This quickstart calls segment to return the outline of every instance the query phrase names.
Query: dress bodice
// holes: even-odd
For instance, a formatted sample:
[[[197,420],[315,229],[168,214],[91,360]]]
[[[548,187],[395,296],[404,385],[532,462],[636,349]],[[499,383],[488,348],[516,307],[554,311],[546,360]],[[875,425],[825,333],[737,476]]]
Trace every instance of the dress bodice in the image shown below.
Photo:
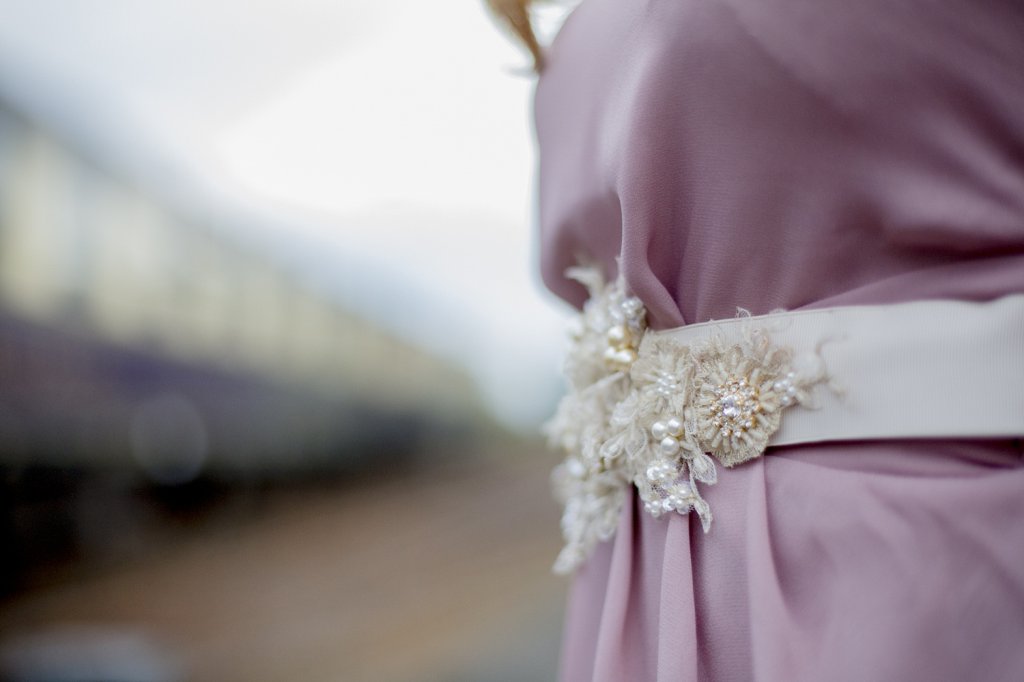
[[[737,305],[757,314],[774,309],[947,297],[984,300],[1024,287],[1024,4],[1010,1],[928,0],[586,0],[571,14],[552,46],[534,99],[540,156],[539,211],[543,276],[550,289],[579,305],[585,291],[563,273],[579,260],[596,261],[613,274],[618,256],[627,284],[646,303],[653,328],[734,316]]]

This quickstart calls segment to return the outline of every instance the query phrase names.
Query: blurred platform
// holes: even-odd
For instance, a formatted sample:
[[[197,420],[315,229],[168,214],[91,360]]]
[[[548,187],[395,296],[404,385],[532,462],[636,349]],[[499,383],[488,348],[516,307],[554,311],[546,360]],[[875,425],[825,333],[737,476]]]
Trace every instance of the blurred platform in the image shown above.
[[[263,493],[258,505],[232,522],[200,524],[128,560],[92,570],[73,571],[52,584],[30,588],[0,601],[0,649],[8,662],[36,647],[77,639],[81,648],[98,639],[136,638],[135,652],[153,651],[165,677],[124,676],[124,682],[171,679],[204,682],[349,682],[487,682],[554,679],[566,583],[549,572],[559,546],[556,505],[550,501],[547,473],[554,458],[538,452],[540,446],[511,442],[482,457],[445,457],[404,468],[399,475],[376,475],[360,480],[295,483]]]

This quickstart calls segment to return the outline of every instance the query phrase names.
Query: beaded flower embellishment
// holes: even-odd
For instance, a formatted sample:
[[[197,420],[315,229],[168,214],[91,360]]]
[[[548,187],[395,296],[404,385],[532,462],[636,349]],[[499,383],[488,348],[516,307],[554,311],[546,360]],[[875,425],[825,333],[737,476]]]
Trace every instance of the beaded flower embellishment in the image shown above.
[[[612,538],[630,485],[634,485],[646,511],[656,518],[668,513],[696,513],[706,534],[713,521],[710,507],[701,495],[698,484],[713,485],[717,480],[716,461],[729,468],[762,455],[779,426],[784,409],[810,403],[811,389],[825,380],[824,371],[796,372],[790,350],[773,345],[766,329],[744,327],[741,339],[727,341],[719,335],[688,347],[646,328],[646,312],[640,300],[627,294],[622,278],[607,284],[597,268],[573,268],[566,274],[587,286],[590,295],[571,334],[572,341],[565,370],[570,388],[545,428],[550,444],[565,451],[565,460],[553,472],[556,495],[565,507],[561,523],[565,544],[553,568],[559,573],[569,573],[583,563],[599,542]]]

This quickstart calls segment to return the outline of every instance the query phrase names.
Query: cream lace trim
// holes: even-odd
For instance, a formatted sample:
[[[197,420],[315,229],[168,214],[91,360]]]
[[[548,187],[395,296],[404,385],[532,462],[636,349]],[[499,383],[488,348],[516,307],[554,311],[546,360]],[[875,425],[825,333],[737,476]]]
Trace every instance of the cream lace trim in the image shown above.
[[[740,339],[727,340],[721,335],[689,347],[646,330],[646,312],[640,300],[627,294],[623,279],[607,284],[597,267],[571,268],[566,274],[585,285],[591,294],[571,334],[572,341],[565,368],[569,391],[544,429],[552,445],[566,451],[566,460],[553,471],[554,492],[565,508],[561,522],[565,545],[554,566],[556,573],[570,573],[585,561],[598,543],[613,537],[630,484],[635,486],[647,512],[656,518],[668,513],[697,513],[706,534],[712,523],[712,512],[697,484],[713,485],[718,478],[714,459],[728,468],[762,455],[786,408],[810,403],[812,387],[825,381],[824,370],[802,371],[795,369],[790,349],[773,345],[766,329],[745,325]]]

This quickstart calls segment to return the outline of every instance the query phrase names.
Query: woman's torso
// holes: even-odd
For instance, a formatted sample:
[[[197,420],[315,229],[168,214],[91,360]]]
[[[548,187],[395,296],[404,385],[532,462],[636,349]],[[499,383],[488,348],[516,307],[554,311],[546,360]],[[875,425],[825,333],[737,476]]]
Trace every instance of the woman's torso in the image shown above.
[[[567,21],[552,47],[536,93],[536,123],[540,152],[540,220],[543,275],[550,289],[579,305],[583,290],[562,276],[580,258],[601,262],[612,272],[619,254],[627,283],[644,301],[655,329],[733,316],[738,305],[756,314],[775,309],[943,297],[986,299],[1024,288],[1024,4],[968,0],[865,0],[855,3],[814,0],[586,0]]]

